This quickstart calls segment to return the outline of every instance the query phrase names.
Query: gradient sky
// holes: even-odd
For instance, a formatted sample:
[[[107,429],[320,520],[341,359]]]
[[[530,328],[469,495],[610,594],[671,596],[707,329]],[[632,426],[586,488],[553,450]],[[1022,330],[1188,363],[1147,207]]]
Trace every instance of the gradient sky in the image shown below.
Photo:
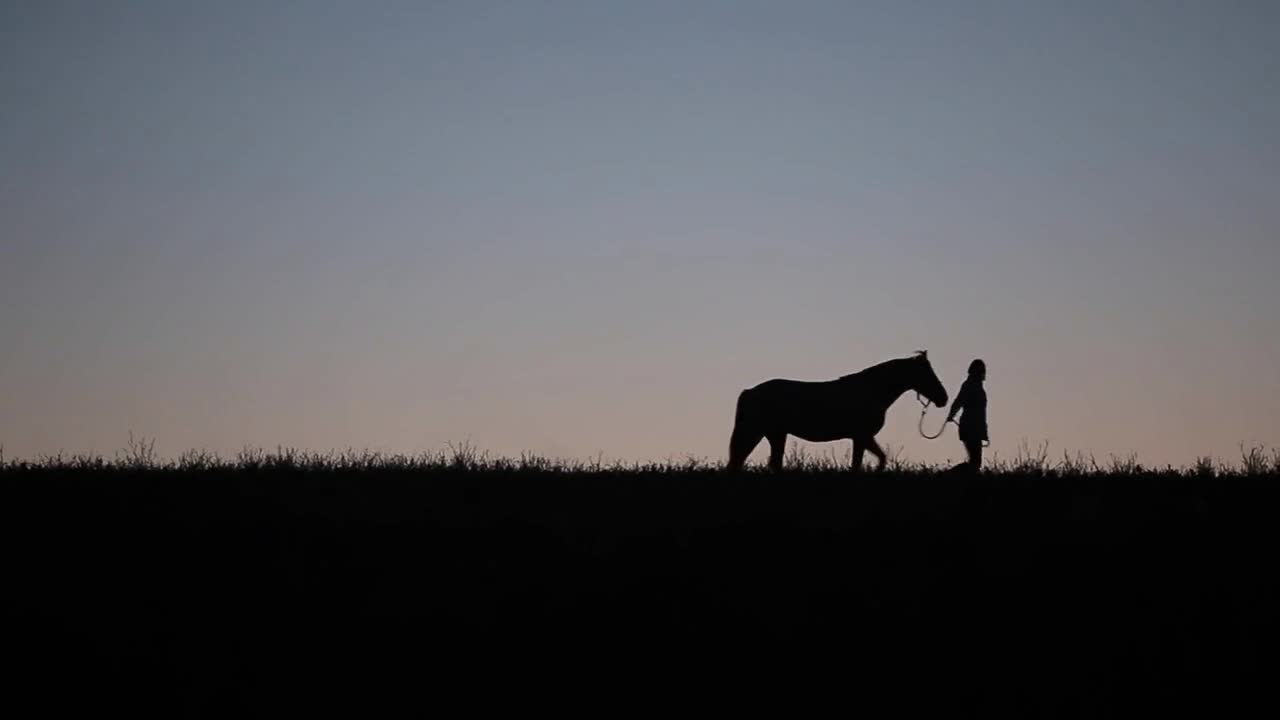
[[[1280,2],[614,2],[40,1],[0,2],[0,436],[7,457],[59,451],[113,453],[133,430],[169,456],[196,446],[231,454],[243,445],[421,451],[464,440],[496,452],[645,459],[724,457],[737,391],[773,376],[823,380],[925,347],[952,393],[974,356],[988,360],[992,448],[1007,457],[1021,441],[1178,464],[1206,454],[1236,459],[1238,443],[1280,443]],[[962,456],[954,433],[932,443],[916,436],[917,405],[903,397],[879,439],[922,461]]]

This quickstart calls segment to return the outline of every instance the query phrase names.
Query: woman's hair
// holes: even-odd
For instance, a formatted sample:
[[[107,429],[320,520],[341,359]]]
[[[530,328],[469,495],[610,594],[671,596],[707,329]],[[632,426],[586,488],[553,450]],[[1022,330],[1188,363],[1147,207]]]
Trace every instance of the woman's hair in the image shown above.
[[[982,374],[985,375],[986,371],[986,367],[985,362],[981,359],[974,359],[971,363],[968,369],[968,375]]]

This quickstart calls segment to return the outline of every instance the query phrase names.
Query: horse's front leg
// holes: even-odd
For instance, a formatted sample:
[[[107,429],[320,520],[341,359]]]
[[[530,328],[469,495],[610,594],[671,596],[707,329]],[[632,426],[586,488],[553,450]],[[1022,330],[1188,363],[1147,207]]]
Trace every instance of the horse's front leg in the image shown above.
[[[886,454],[876,441],[874,437],[870,437],[866,442],[867,449],[874,455],[875,455],[878,461],[877,471],[881,471],[884,470],[886,463]]]
[[[861,472],[863,459],[866,448],[857,439],[853,440],[852,463],[852,471],[855,475]]]

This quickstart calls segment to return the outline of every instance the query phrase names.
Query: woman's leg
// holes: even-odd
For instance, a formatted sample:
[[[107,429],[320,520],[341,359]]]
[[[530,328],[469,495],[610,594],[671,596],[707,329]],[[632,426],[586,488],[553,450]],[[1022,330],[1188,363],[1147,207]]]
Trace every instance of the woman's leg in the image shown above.
[[[962,475],[977,471],[980,467],[981,463],[981,455],[982,445],[981,441],[975,442],[967,438],[962,438],[962,442],[968,455],[968,459],[957,464],[950,468],[948,472],[952,474],[958,474]]]
[[[976,472],[981,469],[983,444],[981,440],[966,440],[964,443],[969,456],[969,460],[967,465],[971,471]]]

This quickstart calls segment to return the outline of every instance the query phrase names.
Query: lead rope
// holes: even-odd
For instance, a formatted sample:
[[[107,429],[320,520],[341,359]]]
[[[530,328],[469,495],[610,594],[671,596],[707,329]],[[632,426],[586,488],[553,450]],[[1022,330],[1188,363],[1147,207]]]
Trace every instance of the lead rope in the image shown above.
[[[923,398],[921,394],[917,392],[917,399],[920,403],[922,408],[918,426],[919,434],[926,439],[932,440],[940,437],[946,429],[947,424],[954,423],[954,419],[947,419],[936,434],[930,435],[925,433],[923,424],[930,402]],[[985,448],[990,446],[990,440],[984,440],[981,445]]]
[[[945,430],[948,423],[954,422],[954,419],[949,419],[944,422],[936,434],[930,435],[925,432],[923,425],[930,402],[917,392],[917,399],[920,403],[922,408],[920,417],[918,423],[918,430],[921,436],[927,439],[931,440],[939,438]]]

